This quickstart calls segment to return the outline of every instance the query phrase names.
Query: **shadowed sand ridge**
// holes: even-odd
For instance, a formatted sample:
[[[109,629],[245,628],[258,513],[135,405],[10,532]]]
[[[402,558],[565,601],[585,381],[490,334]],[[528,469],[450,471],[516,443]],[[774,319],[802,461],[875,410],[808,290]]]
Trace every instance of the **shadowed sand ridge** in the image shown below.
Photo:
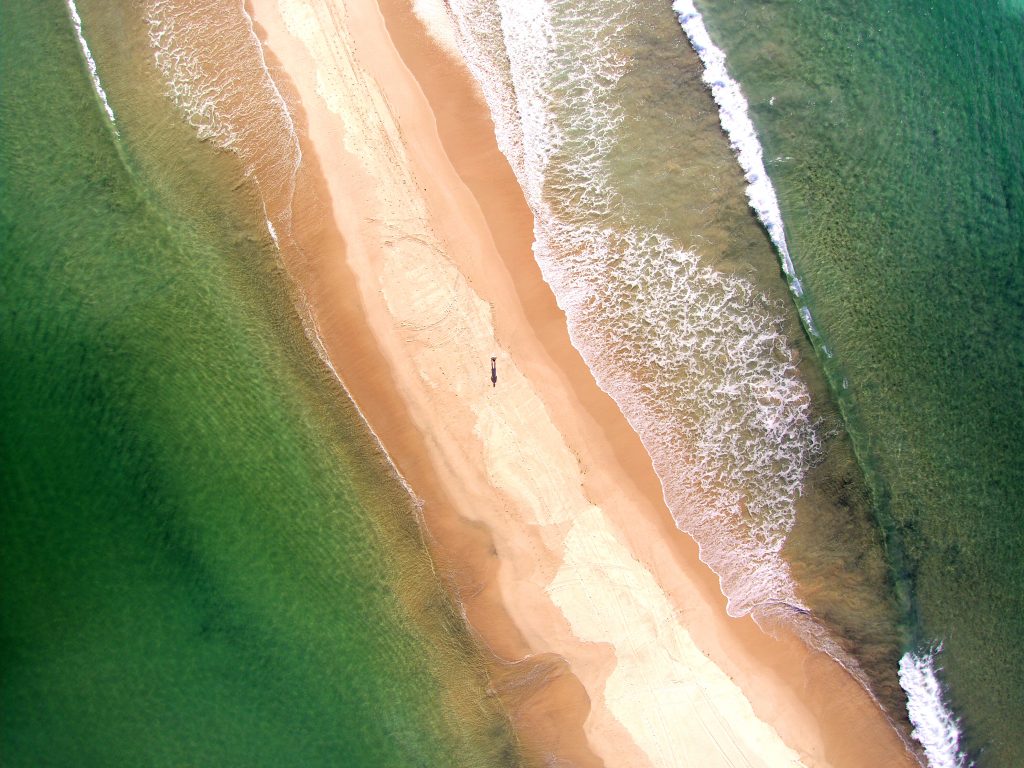
[[[610,400],[600,392],[570,344],[560,315],[530,256],[532,218],[494,141],[488,117],[465,71],[428,38],[402,2],[363,0],[256,0],[251,10],[265,44],[287,76],[290,105],[305,115],[299,122],[305,157],[320,164],[319,193],[332,221],[303,223],[304,191],[297,191],[294,218],[302,255],[287,264],[309,301],[323,348],[397,465],[424,503],[424,517],[437,559],[459,593],[475,631],[498,657],[525,665],[550,684],[512,711],[529,752],[583,764],[638,766],[911,765],[911,759],[866,694],[836,664],[790,637],[772,640],[747,620],[728,620],[714,576],[699,563],[693,542],[673,528],[647,455]],[[491,384],[491,357],[496,357],[497,385]]]

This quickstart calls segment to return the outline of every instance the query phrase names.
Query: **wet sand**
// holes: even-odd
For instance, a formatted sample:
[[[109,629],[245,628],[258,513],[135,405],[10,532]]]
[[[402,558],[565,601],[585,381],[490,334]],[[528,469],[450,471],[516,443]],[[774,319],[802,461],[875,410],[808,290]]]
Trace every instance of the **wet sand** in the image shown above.
[[[493,672],[529,756],[563,758],[576,765],[775,765],[894,766],[915,764],[868,695],[835,663],[790,636],[771,638],[750,621],[728,618],[715,575],[700,563],[694,542],[674,528],[649,459],[614,404],[596,385],[568,338],[563,317],[532,258],[532,216],[493,136],[489,115],[466,70],[428,37],[404,0],[255,0],[250,7],[274,75],[297,117],[304,160],[294,205],[298,245],[286,264],[307,297],[325,353],[418,498],[439,572],[448,579],[480,641],[497,657]],[[497,385],[491,383],[490,357],[497,357]]]

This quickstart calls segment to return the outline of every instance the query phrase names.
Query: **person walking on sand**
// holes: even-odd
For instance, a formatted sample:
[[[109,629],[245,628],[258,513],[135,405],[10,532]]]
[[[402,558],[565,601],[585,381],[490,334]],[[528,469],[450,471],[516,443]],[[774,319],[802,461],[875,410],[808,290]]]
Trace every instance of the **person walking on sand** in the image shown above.
[[[492,355],[491,360],[491,377],[492,387],[496,387],[497,378],[496,363],[496,357]]]

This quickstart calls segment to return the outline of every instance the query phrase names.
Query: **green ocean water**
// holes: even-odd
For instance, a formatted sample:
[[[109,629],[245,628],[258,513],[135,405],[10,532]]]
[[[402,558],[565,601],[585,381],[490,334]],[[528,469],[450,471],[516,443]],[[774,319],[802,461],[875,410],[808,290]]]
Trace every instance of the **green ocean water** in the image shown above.
[[[1024,766],[1024,524],[1021,517],[1024,488],[1024,47],[1024,10],[1017,4],[1001,2],[907,1],[737,3],[705,0],[698,4],[713,39],[727,53],[730,72],[742,84],[780,202],[793,258],[830,357],[817,347],[872,489],[874,512],[887,534],[887,549],[897,582],[906,590],[915,652],[943,644],[937,660],[949,705],[962,720],[965,746],[978,766]]]
[[[81,11],[117,116],[120,138],[115,138],[92,85],[64,3],[11,0],[0,7],[0,449],[0,762],[8,766],[211,765],[495,766],[518,763],[507,719],[488,692],[483,664],[431,571],[409,498],[370,438],[354,408],[316,357],[305,338],[257,203],[231,156],[199,142],[133,58],[146,42],[128,38],[116,12],[96,3]]]

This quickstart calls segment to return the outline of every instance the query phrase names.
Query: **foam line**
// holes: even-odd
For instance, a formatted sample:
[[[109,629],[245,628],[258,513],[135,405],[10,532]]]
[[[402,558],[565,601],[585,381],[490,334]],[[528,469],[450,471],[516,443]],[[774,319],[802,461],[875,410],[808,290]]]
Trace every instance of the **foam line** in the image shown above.
[[[100,99],[115,134],[119,136],[116,124],[115,114],[109,102],[105,91],[98,75],[97,66],[83,32],[83,26],[81,18],[74,0],[67,0],[66,4],[75,29],[77,38],[88,68],[94,89]]]
[[[275,206],[267,211],[268,230],[275,239],[291,237],[291,206],[302,153],[291,112],[265,61],[261,43],[245,8],[228,0],[197,6],[173,0],[148,0],[145,13],[154,59],[167,87],[167,91],[199,137],[236,154],[268,204]]]
[[[941,652],[941,646],[921,656],[908,652],[901,658],[899,669],[900,684],[907,694],[908,713],[913,726],[912,736],[922,745],[930,768],[972,768],[973,764],[964,756],[959,747],[960,737],[959,723],[943,699],[943,691],[935,665],[936,656]]]
[[[686,35],[705,67],[703,80],[710,87],[714,99],[719,107],[720,121],[741,166],[748,184],[746,192],[750,204],[763,224],[781,256],[783,268],[789,278],[793,293],[802,297],[803,290],[790,257],[782,218],[775,191],[763,162],[763,150],[748,112],[748,104],[738,84],[729,74],[725,64],[726,54],[713,43],[701,17],[691,0],[675,0],[672,6]]]
[[[618,196],[606,164],[622,114],[611,93],[628,64],[617,39],[629,21],[612,14],[593,19],[577,16],[572,23],[588,29],[586,41],[558,35],[562,20],[545,0],[501,0],[497,3],[449,0],[459,42],[491,108],[499,144],[516,173],[535,216],[535,257],[567,318],[571,342],[581,352],[600,387],[614,398],[650,453],[676,523],[697,538],[703,560],[718,572],[732,615],[782,613],[804,616],[787,565],[778,554],[792,525],[805,471],[820,447],[809,408],[809,398],[790,361],[780,311],[746,279],[716,273],[659,232],[607,225],[619,214]],[[552,208],[546,187],[553,174],[558,180],[559,211]],[[637,386],[635,371],[646,372],[646,386]]]

